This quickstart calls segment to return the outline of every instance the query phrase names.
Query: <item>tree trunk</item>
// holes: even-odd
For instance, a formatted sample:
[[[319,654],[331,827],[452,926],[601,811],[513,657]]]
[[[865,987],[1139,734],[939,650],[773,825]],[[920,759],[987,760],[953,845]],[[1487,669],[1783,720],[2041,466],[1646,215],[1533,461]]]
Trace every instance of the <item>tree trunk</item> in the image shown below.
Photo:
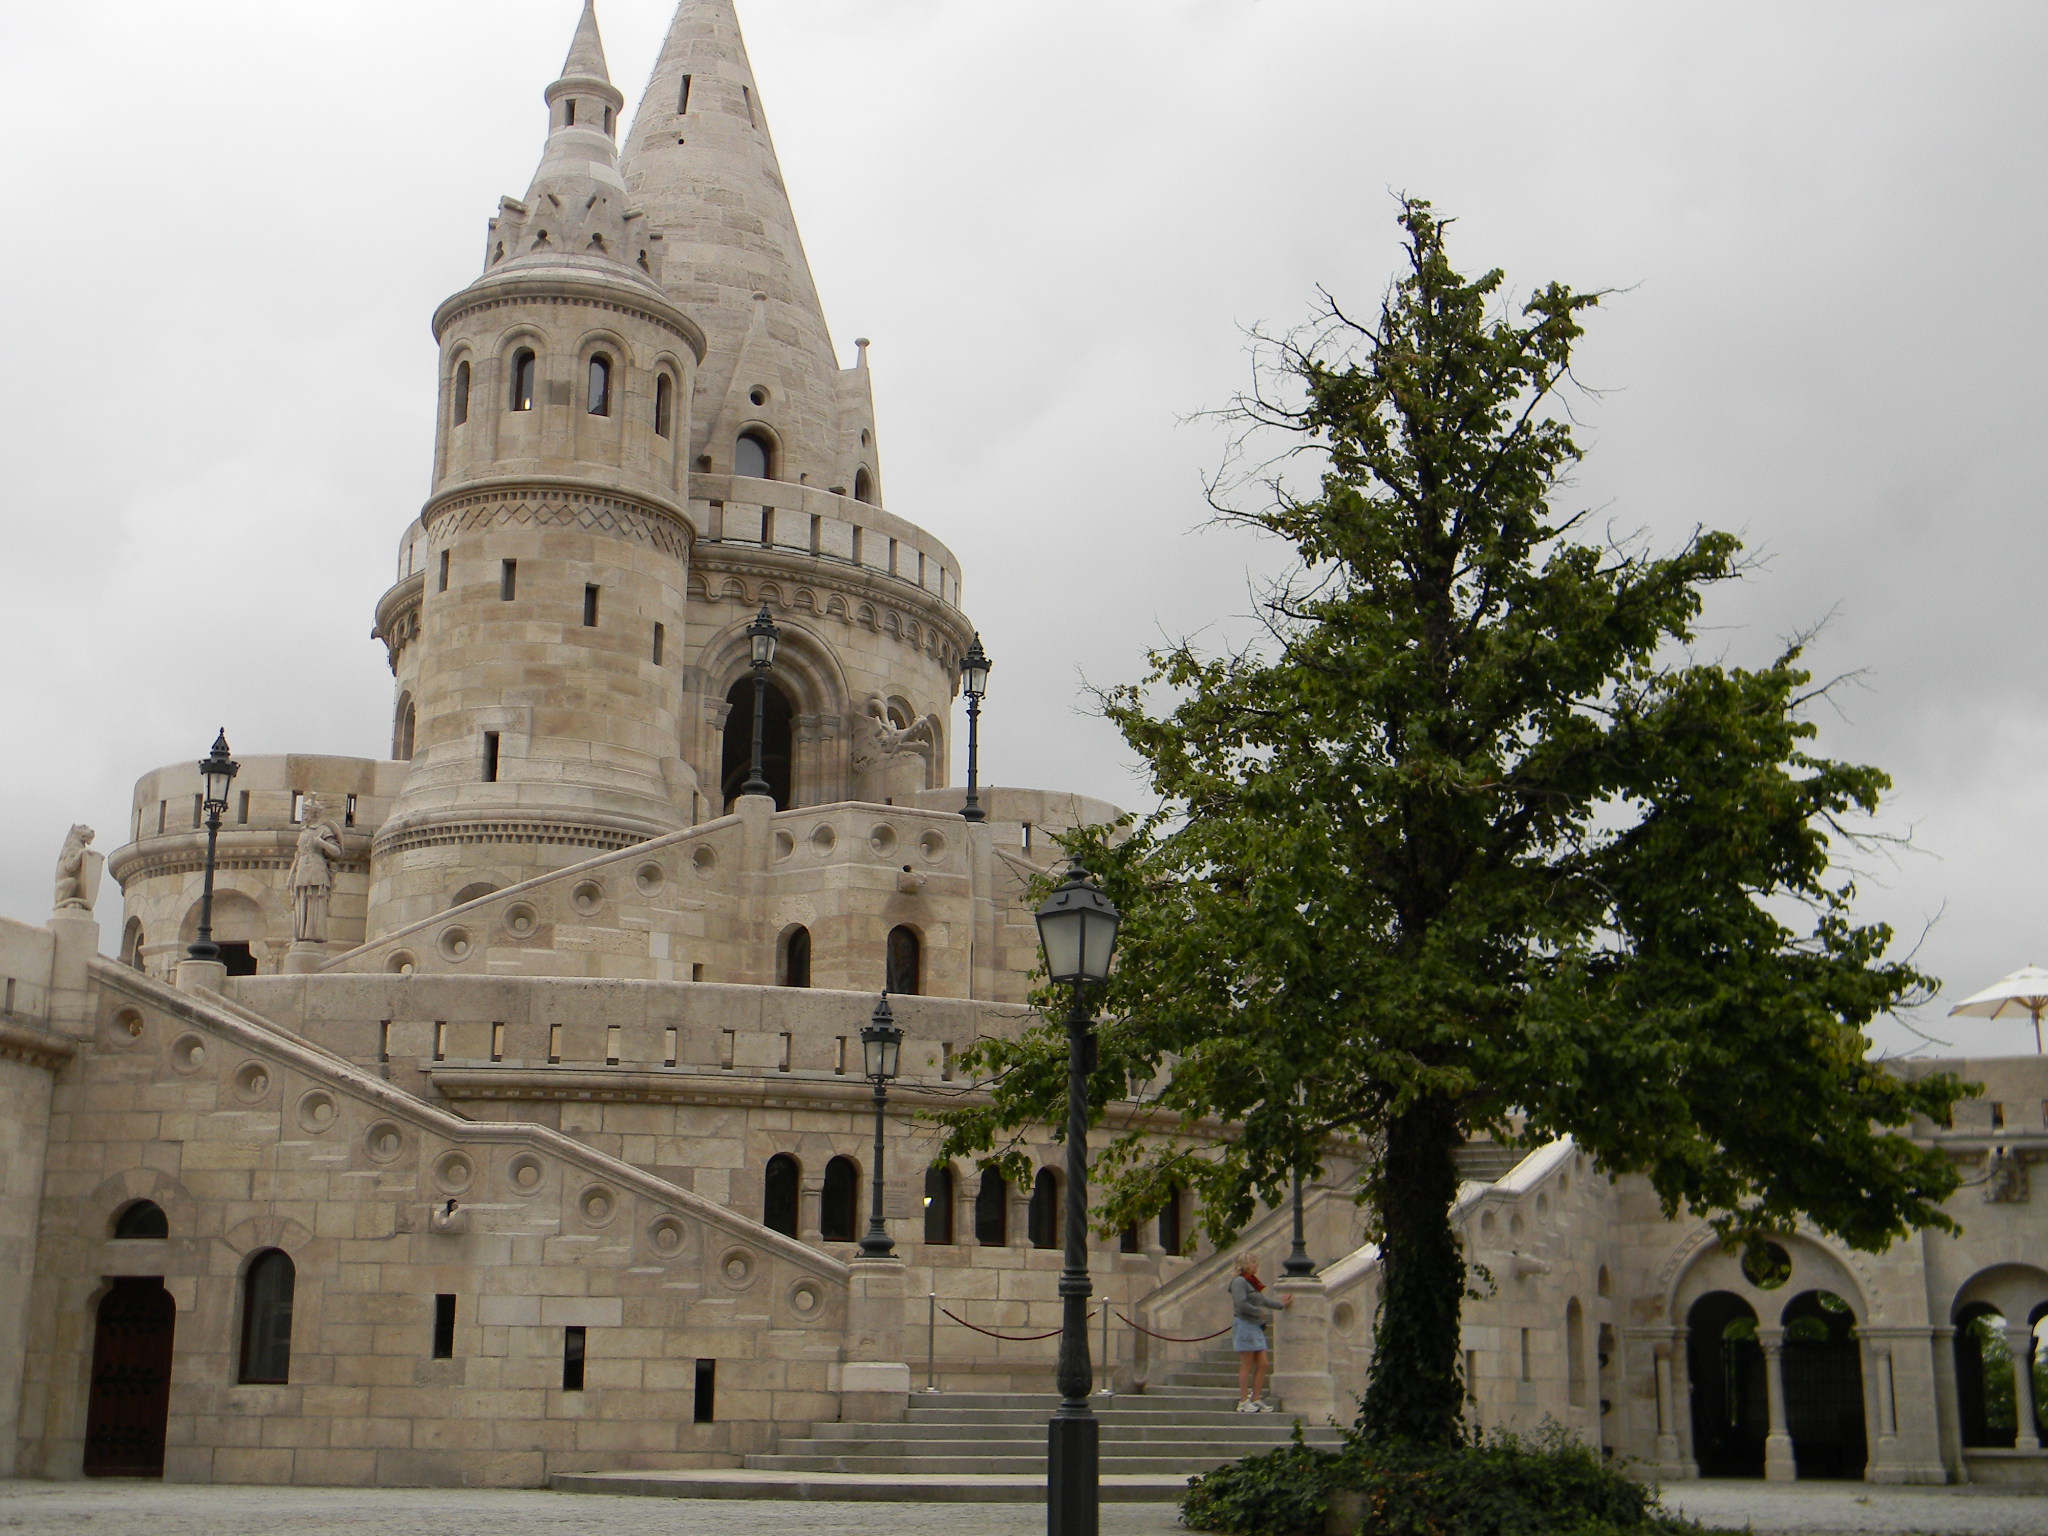
[[[1458,1182],[1453,1154],[1459,1140],[1456,1106],[1445,1097],[1419,1100],[1389,1124],[1384,1159],[1373,1182],[1383,1230],[1380,1261],[1381,1281],[1374,1353],[1358,1426],[1368,1443],[1449,1447],[1462,1438],[1463,1393],[1460,1363],[1460,1314],[1466,1278],[1462,1253],[1448,1219]]]

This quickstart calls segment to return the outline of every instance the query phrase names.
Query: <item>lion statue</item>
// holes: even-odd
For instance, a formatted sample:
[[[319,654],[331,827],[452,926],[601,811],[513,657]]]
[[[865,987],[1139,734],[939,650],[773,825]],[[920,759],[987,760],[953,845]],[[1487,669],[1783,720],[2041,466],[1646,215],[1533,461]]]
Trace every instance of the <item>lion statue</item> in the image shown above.
[[[55,882],[55,907],[59,910],[90,910],[91,904],[87,888],[87,865],[88,849],[96,834],[93,829],[82,824],[75,824],[70,829],[57,860]]]

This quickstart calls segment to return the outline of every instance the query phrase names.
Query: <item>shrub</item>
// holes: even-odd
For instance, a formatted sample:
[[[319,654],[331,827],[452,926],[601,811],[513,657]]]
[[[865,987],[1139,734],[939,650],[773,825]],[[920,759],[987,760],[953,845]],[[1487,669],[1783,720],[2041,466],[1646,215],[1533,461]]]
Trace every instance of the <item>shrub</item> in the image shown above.
[[[1293,1445],[1228,1465],[1192,1482],[1181,1506],[1184,1525],[1234,1536],[1322,1536],[1333,1495],[1355,1493],[1360,1511],[1359,1536],[1691,1536],[1700,1528],[1660,1509],[1654,1487],[1635,1482],[1602,1461],[1598,1454],[1551,1425],[1531,1438],[1500,1432],[1444,1452],[1353,1443],[1334,1453],[1305,1446],[1298,1430]]]

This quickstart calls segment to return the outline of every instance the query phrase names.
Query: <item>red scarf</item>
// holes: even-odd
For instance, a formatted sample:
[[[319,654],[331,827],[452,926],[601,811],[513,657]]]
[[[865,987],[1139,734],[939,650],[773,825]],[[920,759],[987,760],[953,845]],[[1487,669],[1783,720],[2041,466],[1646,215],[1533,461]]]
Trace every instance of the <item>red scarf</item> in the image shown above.
[[[1262,1292],[1266,1289],[1263,1283],[1256,1275],[1240,1272],[1242,1278],[1246,1279],[1255,1291]]]

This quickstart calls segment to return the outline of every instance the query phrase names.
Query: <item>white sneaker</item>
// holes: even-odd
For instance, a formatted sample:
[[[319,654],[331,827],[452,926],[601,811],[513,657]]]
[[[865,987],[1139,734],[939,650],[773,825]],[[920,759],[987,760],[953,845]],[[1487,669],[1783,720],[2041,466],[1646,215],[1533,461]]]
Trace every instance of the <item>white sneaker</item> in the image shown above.
[[[1269,1413],[1274,1411],[1271,1405],[1261,1399],[1252,1402],[1250,1411],[1257,1413]]]
[[[1241,1399],[1234,1410],[1239,1413],[1251,1413],[1259,1411],[1257,1403],[1250,1399]]]

